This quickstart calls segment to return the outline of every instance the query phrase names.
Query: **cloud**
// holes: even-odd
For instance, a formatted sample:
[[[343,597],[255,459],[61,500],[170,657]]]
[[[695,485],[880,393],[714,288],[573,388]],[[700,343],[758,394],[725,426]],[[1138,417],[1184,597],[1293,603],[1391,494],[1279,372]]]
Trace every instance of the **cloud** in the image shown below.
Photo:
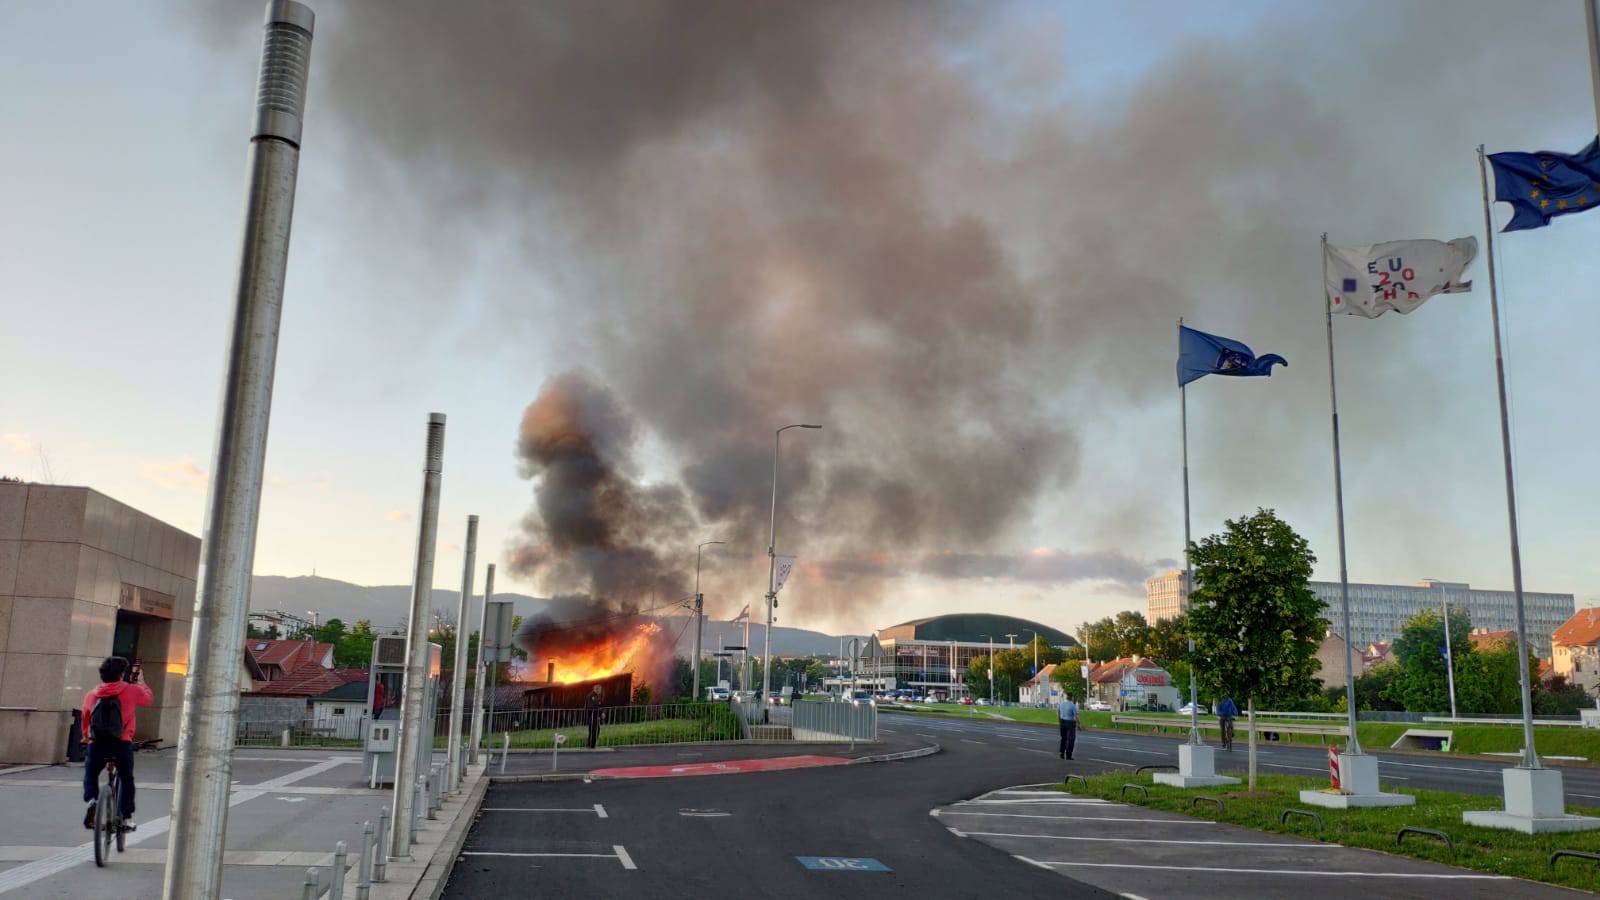
[[[1132,590],[1141,590],[1145,579],[1171,560],[1141,561],[1115,551],[1077,552],[1053,548],[1040,548],[1024,553],[943,552],[908,558],[866,557],[836,559],[816,564],[823,574],[835,579],[861,579],[918,576],[948,580],[979,579],[1061,586],[1084,582],[1111,583]]]
[[[0,435],[0,441],[9,446],[15,454],[35,457],[41,448],[41,443],[24,434],[16,433],[5,433]]]
[[[411,513],[405,510],[397,509],[387,512],[384,516],[385,520],[393,522],[405,522],[411,520]]]
[[[207,486],[207,475],[191,458],[185,457],[176,461],[164,463],[145,463],[140,468],[140,474],[142,478],[168,490],[185,490],[197,492],[204,492]]]

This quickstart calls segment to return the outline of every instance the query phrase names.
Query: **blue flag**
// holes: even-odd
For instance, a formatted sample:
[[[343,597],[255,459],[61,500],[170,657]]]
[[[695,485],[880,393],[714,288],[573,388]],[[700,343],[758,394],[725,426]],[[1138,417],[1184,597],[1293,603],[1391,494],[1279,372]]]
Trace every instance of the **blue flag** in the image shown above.
[[[1496,199],[1512,204],[1515,214],[1502,232],[1543,227],[1555,216],[1580,212],[1600,206],[1600,137],[1574,155],[1546,151],[1494,153],[1487,156],[1494,170]]]
[[[1286,359],[1276,354],[1266,354],[1258,358],[1249,347],[1239,341],[1202,332],[1180,325],[1180,344],[1176,370],[1180,387],[1209,374],[1236,376],[1270,376],[1273,364],[1287,365]]]

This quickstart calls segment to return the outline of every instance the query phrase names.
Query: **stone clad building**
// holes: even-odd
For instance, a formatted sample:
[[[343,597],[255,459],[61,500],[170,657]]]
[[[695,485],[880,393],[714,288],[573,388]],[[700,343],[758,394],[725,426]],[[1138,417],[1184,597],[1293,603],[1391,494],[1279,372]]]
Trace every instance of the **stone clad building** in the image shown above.
[[[68,733],[85,692],[98,683],[98,665],[113,653],[139,660],[154,695],[153,706],[139,710],[136,738],[175,743],[184,695],[200,547],[199,539],[87,487],[0,482],[0,763],[50,763],[65,759]]]

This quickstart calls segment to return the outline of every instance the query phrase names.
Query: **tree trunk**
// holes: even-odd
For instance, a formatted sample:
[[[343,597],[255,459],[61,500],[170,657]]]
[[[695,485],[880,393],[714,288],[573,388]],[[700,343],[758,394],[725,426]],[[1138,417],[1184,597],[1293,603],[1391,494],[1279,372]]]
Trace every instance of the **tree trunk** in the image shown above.
[[[1248,756],[1248,789],[1253,792],[1256,788],[1257,782],[1257,739],[1254,714],[1255,716],[1253,696],[1247,699]]]

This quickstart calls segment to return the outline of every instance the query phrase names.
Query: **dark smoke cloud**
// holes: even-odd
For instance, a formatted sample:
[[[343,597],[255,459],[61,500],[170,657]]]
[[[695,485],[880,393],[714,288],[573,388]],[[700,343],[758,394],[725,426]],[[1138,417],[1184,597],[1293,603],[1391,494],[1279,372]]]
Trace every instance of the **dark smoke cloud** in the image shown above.
[[[986,579],[1054,585],[1068,585],[1082,582],[1105,583],[1128,592],[1142,591],[1144,581],[1153,569],[1170,564],[1170,560],[1142,561],[1111,551],[1078,553],[1063,550],[1042,549],[1021,554],[945,552],[910,558],[866,557],[830,560],[817,565],[828,578],[890,578],[913,575],[942,579]]]
[[[1024,557],[1041,498],[1063,497],[1100,545],[1177,548],[1173,447],[1132,446],[1116,429],[1128,417],[1172,408],[1173,321],[1179,314],[1297,362],[1269,385],[1210,385],[1191,448],[1205,472],[1197,505],[1219,495],[1331,520],[1324,488],[1303,477],[1302,457],[1325,470],[1325,382],[1317,377],[1316,234],[1352,241],[1463,234],[1474,228],[1476,108],[1516,109],[1526,125],[1544,113],[1508,97],[1555,76],[1554,54],[1526,47],[1562,30],[1556,4],[1346,4],[1309,19],[1179,49],[1133,84],[1080,92],[1061,48],[1080,13],[1031,4],[715,0],[466,4],[389,0],[329,8],[319,33],[308,134],[344,141],[361,195],[403,199],[445,249],[418,253],[430,269],[460,269],[475,230],[516,243],[545,305],[508,286],[496,327],[513,339],[543,336],[555,357],[594,374],[556,378],[527,412],[517,450],[538,498],[513,564],[545,587],[638,604],[677,592],[665,563],[705,532],[764,549],[773,428],[810,419],[826,430],[785,434],[779,546],[808,560],[891,559],[890,570],[1039,581],[1139,580],[1139,564],[1110,553],[1066,552],[1054,563]],[[1419,345],[1413,329],[1376,328],[1341,352],[1366,385],[1405,384],[1406,393],[1351,390],[1353,402],[1446,419],[1460,411],[1453,338]],[[859,604],[878,590],[878,576],[840,563],[806,589],[807,603]],[[1079,471],[1090,451],[1161,465],[1113,486]],[[1348,442],[1375,446],[1390,419],[1350,420]],[[244,17],[206,12],[235,35]],[[1505,58],[1520,59],[1518,80],[1500,78]],[[666,459],[641,457],[643,441],[656,441]]]

